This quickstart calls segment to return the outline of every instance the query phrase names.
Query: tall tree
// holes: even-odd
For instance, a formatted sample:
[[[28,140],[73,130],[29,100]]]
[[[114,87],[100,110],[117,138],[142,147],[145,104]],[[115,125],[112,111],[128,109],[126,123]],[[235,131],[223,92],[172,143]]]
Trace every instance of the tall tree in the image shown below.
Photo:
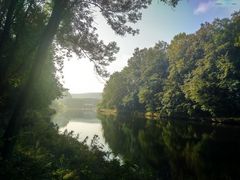
[[[159,45],[164,47],[164,43],[156,45],[154,48],[144,49],[140,50],[136,49],[132,58],[129,59],[128,66],[119,74],[124,76],[127,82],[124,89],[131,89],[131,91],[126,91],[120,103],[125,103],[138,105],[140,103],[145,105],[145,111],[157,111],[162,116],[187,117],[204,117],[208,116],[213,117],[238,117],[240,110],[239,98],[240,86],[240,76],[237,70],[240,68],[239,53],[239,30],[240,22],[239,20],[240,12],[235,12],[231,18],[220,19],[216,19],[211,23],[202,24],[200,29],[196,33],[188,35],[184,33],[176,35],[169,46],[161,49]],[[117,79],[111,78],[109,82],[104,90],[105,96],[110,92],[113,97],[116,91],[111,91],[111,85],[114,84],[118,85]],[[136,91],[139,96],[136,98]],[[124,107],[129,109],[129,106]],[[104,96],[103,103],[105,102]]]
[[[114,60],[114,55],[118,50],[115,43],[110,43],[106,45],[101,41],[98,40],[98,36],[96,32],[96,28],[93,23],[93,13],[96,8],[98,8],[107,21],[107,22],[116,33],[123,36],[125,33],[134,34],[138,33],[138,30],[136,30],[127,25],[127,23],[134,23],[141,19],[141,14],[139,11],[151,4],[151,0],[141,0],[133,1],[129,0],[125,1],[114,1],[102,0],[98,1],[92,0],[87,1],[77,0],[53,0],[52,3],[53,8],[49,19],[42,35],[40,38],[30,72],[29,73],[29,77],[24,85],[22,89],[11,116],[6,130],[4,136],[3,157],[8,159],[11,155],[19,126],[24,118],[24,115],[27,110],[30,99],[32,99],[32,90],[38,80],[39,75],[42,71],[42,67],[45,61],[48,50],[52,43],[56,34],[57,34],[56,41],[58,45],[71,51],[76,53],[79,57],[84,56],[88,57],[95,65],[96,70],[100,75],[104,76],[108,75],[104,67]],[[168,1],[170,0],[163,0],[164,2],[171,3],[171,5],[176,5],[176,0]],[[3,31],[9,32],[10,26],[6,26]],[[49,2],[45,2],[46,5]],[[7,11],[10,13],[13,11]]]

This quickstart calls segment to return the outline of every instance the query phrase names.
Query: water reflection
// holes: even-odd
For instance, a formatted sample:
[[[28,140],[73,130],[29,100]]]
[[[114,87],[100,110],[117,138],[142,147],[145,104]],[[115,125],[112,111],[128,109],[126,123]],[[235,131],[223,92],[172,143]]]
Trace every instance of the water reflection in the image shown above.
[[[120,155],[124,161],[133,163],[148,175],[154,179],[180,179],[184,180],[189,179],[214,179],[218,180],[223,179],[240,179],[240,128],[236,127],[215,125],[201,123],[197,123],[181,121],[169,121],[163,120],[159,121],[125,117],[109,117],[100,115],[98,116],[101,120],[103,129],[103,136],[115,155]]]
[[[101,123],[98,121],[100,120],[96,118],[96,111],[90,111],[92,110],[87,111],[87,110],[84,111],[76,109],[68,109],[67,111],[61,112],[58,113],[54,115],[52,119],[53,123],[57,124],[60,128],[64,127],[71,121],[79,122],[96,123]]]
[[[96,136],[98,141],[98,145],[101,147],[103,151],[109,152],[110,150],[107,143],[106,143],[104,138],[103,137],[103,131],[101,123],[101,121],[97,118],[96,111],[87,110],[69,109],[68,110],[60,113],[57,113],[52,119],[53,123],[57,124],[59,128],[59,132],[62,133],[66,130],[69,132],[73,131],[73,135],[78,135],[78,140],[81,142],[85,141],[87,145],[91,146],[90,145],[94,137]]]

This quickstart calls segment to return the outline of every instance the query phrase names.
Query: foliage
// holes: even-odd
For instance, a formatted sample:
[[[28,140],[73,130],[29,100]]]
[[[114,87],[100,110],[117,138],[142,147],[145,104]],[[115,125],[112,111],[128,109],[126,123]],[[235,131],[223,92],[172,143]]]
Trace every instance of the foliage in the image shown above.
[[[127,110],[150,112],[158,112],[162,116],[176,116],[180,117],[193,116],[234,117],[240,116],[240,94],[240,75],[238,70],[240,66],[239,55],[240,52],[238,44],[239,40],[239,31],[240,21],[239,23],[240,12],[235,12],[230,19],[215,19],[212,24],[208,23],[202,24],[200,29],[196,33],[188,35],[184,33],[176,35],[169,45],[161,41],[152,48],[140,50],[136,49],[133,55],[128,62],[128,66],[118,73],[111,76],[105,87],[103,96],[102,107],[109,108],[116,108],[121,107]],[[126,105],[134,104],[130,107]],[[115,78],[117,76],[122,78]]]
[[[58,127],[50,122],[50,118],[47,112],[39,113],[39,111],[35,111],[28,114],[25,121],[21,132],[19,136],[15,150],[11,161],[5,161],[1,160],[0,174],[3,179],[55,179],[106,179],[106,177],[110,177],[114,179],[126,179],[131,178],[140,179],[142,175],[136,171],[131,164],[120,165],[120,162],[115,158],[108,159],[108,152],[104,152],[98,142],[98,138],[95,136],[92,140],[91,146],[89,147],[83,142],[79,142],[78,136],[74,135],[73,132],[64,132],[59,135]]]
[[[48,108],[52,101],[62,96],[64,89],[60,82],[62,74],[63,60],[69,57],[74,53],[80,58],[86,57],[93,62],[97,73],[104,77],[108,75],[105,67],[115,60],[115,54],[119,51],[115,42],[105,43],[99,39],[93,19],[96,11],[101,13],[113,30],[120,35],[130,34],[135,35],[139,31],[132,28],[129,24],[134,23],[141,19],[141,10],[148,7],[151,3],[151,0],[121,1],[89,0],[87,1],[77,0],[0,0],[0,120],[1,176],[4,179],[104,179],[106,177],[117,177],[114,179],[120,179],[120,175],[135,174],[126,166],[122,166],[115,160],[109,161],[105,159],[105,154],[95,145],[90,149],[82,143],[78,142],[77,138],[73,138],[71,133],[67,133],[59,135],[57,130],[49,120],[54,111]],[[177,4],[178,0],[161,0],[173,6]]]

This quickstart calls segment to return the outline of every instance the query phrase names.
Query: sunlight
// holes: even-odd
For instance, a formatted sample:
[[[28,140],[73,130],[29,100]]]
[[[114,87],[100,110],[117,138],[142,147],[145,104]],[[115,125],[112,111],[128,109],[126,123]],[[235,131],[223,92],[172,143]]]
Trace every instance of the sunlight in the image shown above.
[[[64,77],[64,87],[68,89],[70,93],[77,93],[96,92],[102,92],[104,85],[104,81],[98,76],[94,70],[94,67],[92,63],[85,59],[78,60],[75,58],[73,58],[68,61],[67,59],[64,63],[63,73]]]
[[[85,1],[77,0],[0,0],[0,156],[0,179],[56,180],[61,179],[117,179],[125,180],[134,179],[142,180],[149,179],[240,179],[240,70],[240,0],[89,0]]]

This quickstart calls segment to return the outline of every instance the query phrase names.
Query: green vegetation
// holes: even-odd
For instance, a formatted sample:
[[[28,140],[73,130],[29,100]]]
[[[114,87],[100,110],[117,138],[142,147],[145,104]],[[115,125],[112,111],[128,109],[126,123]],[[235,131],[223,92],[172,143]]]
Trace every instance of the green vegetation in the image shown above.
[[[141,175],[129,165],[121,165],[115,160],[107,160],[105,154],[98,146],[95,139],[89,149],[84,143],[79,142],[71,133],[58,134],[58,129],[50,122],[50,118],[54,111],[48,107],[54,99],[61,97],[64,90],[59,79],[63,66],[63,60],[71,57],[74,52],[79,58],[86,57],[95,65],[96,72],[103,77],[108,75],[105,67],[115,59],[114,55],[119,51],[114,41],[106,44],[98,38],[94,21],[94,13],[98,8],[111,27],[118,35],[135,34],[139,31],[130,27],[128,23],[134,23],[141,19],[140,11],[152,3],[148,0],[124,1],[99,1],[91,0],[87,1],[71,0],[0,0],[0,120],[0,147],[1,151],[0,160],[0,179],[105,179],[109,177],[116,179],[129,178],[133,179]],[[161,0],[173,6],[177,4],[178,0]]]
[[[1,160],[0,175],[2,179],[14,180],[17,179],[21,180],[32,179],[36,180],[59,179],[69,180],[88,179],[106,179],[106,177],[111,177],[115,179],[127,179],[127,177],[140,177],[137,172],[132,169],[131,165],[120,165],[119,161],[114,159],[108,161],[108,153],[101,150],[97,137],[93,139],[90,148],[83,142],[79,142],[77,136],[73,135],[73,132],[64,132],[64,134],[59,134],[58,128],[51,123],[49,116],[46,112],[40,114],[38,110],[37,112],[31,112],[25,120],[18,138],[17,144],[11,159],[6,161]]]
[[[235,12],[230,19],[217,19],[210,23],[202,24],[200,29],[196,33],[188,35],[184,33],[176,35],[169,45],[164,42],[157,43],[154,47],[147,49],[136,49],[132,58],[129,59],[128,64],[121,72],[117,72],[112,75],[106,85],[104,90],[101,108],[113,108],[119,111],[128,112],[138,111],[143,112],[152,112],[157,113],[161,116],[188,117],[239,117],[240,113],[240,74],[239,70],[240,66],[240,43],[239,39],[240,35],[240,12]]]

